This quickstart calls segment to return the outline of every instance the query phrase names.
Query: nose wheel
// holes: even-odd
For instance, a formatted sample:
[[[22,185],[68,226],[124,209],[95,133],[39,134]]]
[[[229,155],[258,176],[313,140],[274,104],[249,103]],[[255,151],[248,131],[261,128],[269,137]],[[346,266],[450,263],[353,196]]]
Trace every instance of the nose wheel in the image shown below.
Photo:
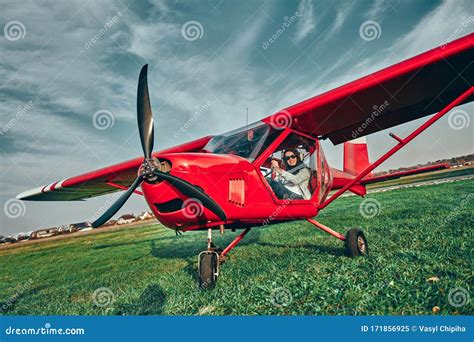
[[[217,281],[219,273],[219,256],[217,252],[213,251],[204,251],[199,254],[198,261],[199,282],[198,283],[200,289],[210,289],[214,287]]]
[[[198,272],[199,274],[198,285],[200,289],[210,289],[214,287],[217,281],[219,273],[219,256],[218,249],[214,245],[212,241],[212,228],[209,228],[207,238],[207,250],[200,253],[198,257]]]

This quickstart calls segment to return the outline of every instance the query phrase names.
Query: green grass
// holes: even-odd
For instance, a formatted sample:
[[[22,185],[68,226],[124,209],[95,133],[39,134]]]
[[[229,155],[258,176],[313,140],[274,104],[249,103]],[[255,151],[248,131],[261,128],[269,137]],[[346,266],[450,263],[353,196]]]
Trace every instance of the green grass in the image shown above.
[[[186,233],[180,237],[159,225],[116,231],[49,242],[0,251],[0,308],[2,314],[69,315],[100,315],[107,314],[130,315],[145,314],[190,315],[201,314],[224,315],[286,314],[299,315],[346,314],[350,315],[395,314],[432,314],[433,307],[438,306],[441,314],[473,314],[472,302],[459,308],[448,304],[448,292],[456,287],[472,290],[472,242],[474,182],[468,180],[431,186],[405,189],[368,195],[380,202],[381,210],[375,218],[364,218],[359,212],[360,198],[354,196],[342,198],[329,206],[318,218],[323,223],[344,233],[348,227],[363,227],[370,244],[370,257],[352,259],[343,255],[343,243],[302,221],[282,224],[253,230],[240,245],[231,252],[229,260],[222,266],[220,279],[214,290],[198,290],[196,286],[196,256],[205,247],[205,233]],[[114,293],[114,301],[105,308],[94,305],[91,294],[100,287],[108,287]],[[287,289],[292,299],[286,307],[272,304],[272,293],[279,288]],[[223,238],[216,234],[216,243],[223,246],[239,233],[226,232]],[[440,281],[428,282],[429,277],[438,277]]]

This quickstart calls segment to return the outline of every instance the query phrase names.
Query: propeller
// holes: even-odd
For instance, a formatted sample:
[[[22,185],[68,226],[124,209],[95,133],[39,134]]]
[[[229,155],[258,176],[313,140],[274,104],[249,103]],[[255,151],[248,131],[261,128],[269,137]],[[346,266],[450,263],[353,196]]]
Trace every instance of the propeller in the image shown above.
[[[138,176],[129,188],[120,196],[116,202],[111,206],[96,220],[91,224],[95,229],[108,221],[125,203],[135,190],[143,181],[153,183],[157,181],[167,181],[185,196],[199,200],[203,206],[215,213],[221,220],[226,221],[226,215],[223,209],[210,197],[197,187],[190,183],[182,179],[160,170],[152,156],[154,141],[154,125],[148,89],[147,75],[148,65],[144,65],[139,76],[137,94],[137,118],[139,134],[144,156],[144,160],[141,167],[138,171]]]
[[[154,125],[153,118],[149,96],[148,87],[147,76],[148,66],[147,64],[142,67],[139,78],[137,93],[137,118],[140,137],[141,143],[145,158],[147,159],[151,158],[152,151],[154,143]]]
[[[140,176],[138,176],[129,188],[120,196],[118,200],[113,203],[104,214],[103,214],[96,220],[92,224],[93,227],[96,228],[107,222],[125,203],[134,191],[141,183],[144,179]]]

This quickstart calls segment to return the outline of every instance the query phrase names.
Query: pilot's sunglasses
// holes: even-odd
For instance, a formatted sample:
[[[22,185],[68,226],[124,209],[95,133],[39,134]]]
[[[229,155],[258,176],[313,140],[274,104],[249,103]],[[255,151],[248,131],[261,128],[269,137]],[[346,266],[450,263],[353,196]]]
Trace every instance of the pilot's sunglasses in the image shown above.
[[[296,159],[296,155],[292,154],[294,155],[290,155],[283,158],[287,161],[290,159]]]

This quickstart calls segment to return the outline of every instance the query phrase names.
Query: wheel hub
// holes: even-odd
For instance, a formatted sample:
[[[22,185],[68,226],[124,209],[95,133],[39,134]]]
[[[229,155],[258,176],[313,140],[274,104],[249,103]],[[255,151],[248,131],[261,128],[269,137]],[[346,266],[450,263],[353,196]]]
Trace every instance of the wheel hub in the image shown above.
[[[364,254],[366,253],[366,243],[364,239],[362,238],[364,237],[359,236],[357,240],[358,247],[360,252]]]
[[[139,169],[138,174],[139,176],[143,177],[145,182],[153,184],[159,182],[158,176],[154,173],[155,171],[166,172],[170,172],[171,166],[169,162],[165,161],[160,161],[159,159],[151,157],[153,158],[145,158],[142,164]]]

